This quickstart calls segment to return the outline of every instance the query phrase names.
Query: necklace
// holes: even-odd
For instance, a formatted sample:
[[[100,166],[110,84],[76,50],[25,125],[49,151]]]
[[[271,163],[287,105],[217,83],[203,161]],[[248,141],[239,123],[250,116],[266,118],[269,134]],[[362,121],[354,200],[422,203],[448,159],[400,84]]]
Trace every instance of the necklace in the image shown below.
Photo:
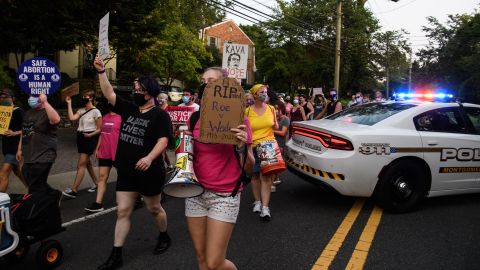
[[[147,111],[154,107],[155,107],[155,105],[151,105],[153,106],[150,106],[146,108],[140,109],[139,107],[140,112],[142,113]]]

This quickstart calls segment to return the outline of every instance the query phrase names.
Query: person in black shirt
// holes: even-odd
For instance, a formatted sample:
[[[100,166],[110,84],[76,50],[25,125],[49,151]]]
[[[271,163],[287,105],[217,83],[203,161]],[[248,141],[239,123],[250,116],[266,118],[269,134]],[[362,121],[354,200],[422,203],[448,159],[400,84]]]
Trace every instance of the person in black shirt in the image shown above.
[[[14,107],[8,130],[6,130],[2,137],[2,152],[4,156],[4,161],[0,168],[0,192],[6,192],[8,186],[10,173],[13,169],[14,174],[21,180],[25,187],[28,187],[21,171],[22,163],[16,160],[16,155],[20,138],[22,133],[21,130],[23,119],[25,113],[23,109],[18,107]],[[7,106],[14,106],[14,95],[12,90],[8,89],[4,89],[0,94],[0,105]]]
[[[97,268],[103,270],[116,269],[122,265],[122,249],[130,228],[130,221],[137,197],[142,194],[147,208],[155,219],[160,233],[153,254],[160,254],[166,251],[170,245],[170,238],[167,233],[167,215],[161,204],[161,193],[165,178],[165,170],[161,153],[166,150],[172,129],[169,114],[158,108],[154,102],[160,91],[160,86],[154,78],[148,77],[140,77],[134,81],[134,103],[128,102],[114,93],[113,89],[105,73],[104,63],[98,55],[94,60],[94,65],[99,75],[100,86],[103,94],[114,107],[113,111],[119,114],[122,118],[122,122],[116,156],[118,178],[116,190],[117,204],[117,218],[113,250],[107,261]]]

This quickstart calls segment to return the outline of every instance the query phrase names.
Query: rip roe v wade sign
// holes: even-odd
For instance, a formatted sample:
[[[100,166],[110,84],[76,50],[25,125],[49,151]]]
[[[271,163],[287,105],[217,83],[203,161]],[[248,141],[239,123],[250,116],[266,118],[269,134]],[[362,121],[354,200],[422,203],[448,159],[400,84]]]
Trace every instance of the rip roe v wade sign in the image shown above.
[[[244,91],[236,79],[230,78],[220,78],[208,84],[202,97],[200,113],[200,141],[208,143],[237,144],[238,140],[229,129],[234,128],[243,123],[245,107]]]
[[[61,79],[60,71],[58,67],[53,62],[48,59],[40,57],[36,57],[27,60],[22,63],[19,67],[17,71],[17,81],[20,87],[23,91],[29,95],[33,96],[37,96],[41,94],[50,95],[55,92],[60,85]]]

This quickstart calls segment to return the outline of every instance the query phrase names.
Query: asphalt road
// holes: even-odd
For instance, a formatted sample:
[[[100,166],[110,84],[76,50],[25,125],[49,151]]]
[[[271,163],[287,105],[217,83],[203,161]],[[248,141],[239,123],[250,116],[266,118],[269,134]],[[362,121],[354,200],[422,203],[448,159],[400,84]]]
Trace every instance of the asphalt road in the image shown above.
[[[231,239],[227,256],[241,269],[251,270],[262,269],[327,269],[320,266],[328,262],[331,269],[476,269],[480,263],[480,203],[480,194],[466,195],[428,199],[416,212],[399,215],[385,213],[375,207],[370,200],[341,196],[325,191],[302,180],[286,171],[281,177],[283,182],[272,196],[272,221],[268,223],[261,222],[258,216],[251,212],[252,195],[248,187],[243,193],[239,218]],[[143,207],[134,212],[131,231],[124,249],[124,269],[197,269],[194,251],[186,227],[184,212],[184,201],[170,197],[164,205],[168,215],[169,231],[173,242],[171,248],[163,255],[153,255],[152,251],[156,242],[157,233],[152,219]],[[115,211],[105,215],[70,225],[66,231],[52,237],[62,243],[64,250],[64,259],[59,269],[94,269],[107,258],[111,249],[115,219]],[[66,134],[60,140],[59,158],[51,173],[59,173],[75,169],[76,153],[74,137]],[[67,222],[85,216],[83,208],[94,199],[94,194],[83,191],[77,199],[64,201],[61,206],[63,221]],[[28,257],[18,265],[8,265],[0,259],[0,269],[36,269],[34,257],[38,244],[32,246]],[[105,203],[106,208],[114,206],[114,183],[110,183]]]

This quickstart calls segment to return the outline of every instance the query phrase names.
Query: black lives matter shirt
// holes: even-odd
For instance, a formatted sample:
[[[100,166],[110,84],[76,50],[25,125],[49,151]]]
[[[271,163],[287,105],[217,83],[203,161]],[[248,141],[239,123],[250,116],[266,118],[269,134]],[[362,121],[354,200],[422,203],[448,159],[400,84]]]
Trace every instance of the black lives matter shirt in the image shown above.
[[[171,133],[171,123],[169,115],[164,111],[156,107],[144,113],[139,113],[139,107],[133,103],[129,102],[117,95],[114,110],[117,113],[122,117],[122,122],[116,155],[116,161],[119,168],[130,171],[135,169],[135,164],[142,158],[149,154],[156,144],[159,138],[165,137],[170,139]],[[162,155],[160,155],[152,162],[151,167],[163,168],[163,164]]]
[[[2,149],[3,155],[9,154],[13,154],[14,155],[17,153],[20,136],[2,136]],[[9,125],[9,129],[13,131],[18,131],[22,129],[22,125],[24,116],[25,113],[23,109],[17,107],[16,109],[15,107],[12,113],[12,117]]]

